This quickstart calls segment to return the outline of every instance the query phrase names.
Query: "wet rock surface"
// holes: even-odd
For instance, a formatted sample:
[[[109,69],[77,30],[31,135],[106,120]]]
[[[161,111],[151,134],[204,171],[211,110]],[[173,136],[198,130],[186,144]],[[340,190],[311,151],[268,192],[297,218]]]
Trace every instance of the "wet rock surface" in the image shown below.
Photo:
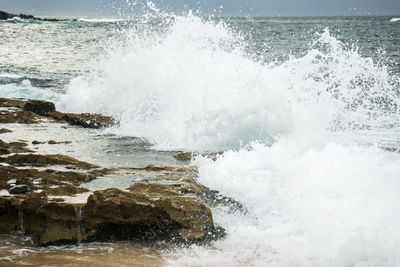
[[[64,113],[56,111],[54,103],[41,100],[17,99],[0,98],[0,107],[3,108],[0,112],[0,123],[17,123],[30,124],[43,122],[43,120],[54,120],[56,121],[86,128],[91,128],[96,129],[113,126],[117,123],[114,118],[98,114],[82,113],[84,114]]]
[[[232,200],[222,198],[216,193],[196,182],[197,171],[193,167],[178,164],[156,165],[152,164],[141,168],[126,167],[106,168],[62,154],[43,154],[31,151],[29,145],[47,146],[62,145],[67,146],[73,141],[58,141],[50,140],[45,142],[32,139],[28,141],[7,142],[0,140],[0,233],[10,233],[18,231],[31,235],[36,242],[41,245],[74,243],[79,242],[119,240],[160,240],[185,243],[200,242],[221,238],[224,234],[223,230],[214,224],[210,206],[225,205]],[[0,106],[7,115],[0,115],[0,122],[4,125],[5,133],[12,135],[6,128],[7,123],[38,124],[50,120],[54,123],[67,123],[88,128],[99,128],[112,125],[116,122],[111,118],[96,114],[66,114],[55,111],[51,102],[21,99],[7,99],[1,98]],[[126,188],[110,188],[103,190],[89,190],[82,186],[108,175],[122,177],[135,177],[131,185]]]

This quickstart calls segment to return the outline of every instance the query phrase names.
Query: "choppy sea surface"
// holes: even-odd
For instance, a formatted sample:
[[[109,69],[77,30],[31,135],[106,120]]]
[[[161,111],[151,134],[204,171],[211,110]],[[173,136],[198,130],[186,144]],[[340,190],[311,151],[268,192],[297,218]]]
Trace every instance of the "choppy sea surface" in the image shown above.
[[[104,130],[102,142],[111,142],[132,156],[123,159],[135,161],[135,151],[164,155],[170,151],[226,151],[215,161],[198,156],[192,163],[199,169],[199,182],[241,202],[247,211],[213,210],[214,220],[227,230],[227,237],[210,245],[168,249],[160,252],[163,263],[172,265],[247,266],[400,266],[400,83],[400,23],[393,17],[272,18],[268,17],[198,17],[190,13],[183,16],[170,15],[146,16],[127,19],[83,19],[76,21],[48,22],[14,19],[0,23],[0,96],[46,99],[55,102],[58,110],[72,112],[97,112],[113,116],[121,120],[118,127]],[[113,157],[114,153],[105,153],[104,157]],[[136,142],[126,142],[134,137]]]

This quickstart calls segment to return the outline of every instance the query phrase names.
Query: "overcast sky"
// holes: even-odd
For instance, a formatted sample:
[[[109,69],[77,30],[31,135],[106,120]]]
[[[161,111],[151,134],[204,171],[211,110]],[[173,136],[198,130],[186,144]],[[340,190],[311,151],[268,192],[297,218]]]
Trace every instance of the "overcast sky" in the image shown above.
[[[179,13],[189,10],[199,10],[202,14],[243,15],[288,16],[312,16],[347,15],[400,15],[400,0],[185,0],[153,0],[154,4],[163,11]],[[35,15],[74,16],[115,16],[119,14],[140,14],[145,10],[146,1],[136,0],[0,0],[0,10],[17,13],[30,13]]]

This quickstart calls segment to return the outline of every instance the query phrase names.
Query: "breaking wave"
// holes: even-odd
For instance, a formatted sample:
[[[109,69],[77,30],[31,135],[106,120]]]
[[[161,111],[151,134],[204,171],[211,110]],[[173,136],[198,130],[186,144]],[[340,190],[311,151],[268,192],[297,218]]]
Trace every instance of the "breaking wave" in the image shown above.
[[[157,29],[163,27],[163,31],[140,27],[124,32],[126,38],[124,43],[112,46],[106,56],[96,63],[97,67],[90,75],[73,80],[59,106],[63,110],[102,112],[120,118],[120,127],[114,130],[119,134],[146,137],[153,141],[157,147],[165,149],[212,150],[236,148],[254,141],[269,143],[276,137],[304,129],[319,130],[358,129],[390,127],[398,121],[394,115],[399,115],[398,78],[390,77],[384,66],[377,66],[371,58],[363,58],[353,49],[349,49],[326,30],[318,38],[305,56],[278,63],[264,64],[250,59],[243,54],[244,41],[240,34],[233,32],[222,22],[218,23],[207,21],[189,14],[185,17],[169,17],[144,23],[156,25]]]
[[[215,22],[190,15],[149,18],[124,33],[125,40],[110,46],[108,54],[98,61],[90,74],[73,80],[57,106],[63,110],[77,112],[101,112],[120,118],[120,127],[110,130],[117,134],[143,137],[152,141],[158,149],[176,149],[204,151],[227,151],[215,161],[200,156],[192,162],[199,170],[199,182],[241,202],[246,211],[231,212],[217,208],[212,211],[216,220],[228,233],[227,239],[213,243],[211,247],[192,247],[178,251],[170,263],[185,265],[191,264],[229,266],[398,266],[400,262],[398,251],[400,247],[400,154],[395,151],[399,148],[400,96],[399,77],[391,75],[384,66],[360,55],[355,47],[349,48],[330,34],[329,30],[316,34],[316,39],[304,56],[279,62],[267,63],[258,62],[246,56],[244,38],[222,22]]]

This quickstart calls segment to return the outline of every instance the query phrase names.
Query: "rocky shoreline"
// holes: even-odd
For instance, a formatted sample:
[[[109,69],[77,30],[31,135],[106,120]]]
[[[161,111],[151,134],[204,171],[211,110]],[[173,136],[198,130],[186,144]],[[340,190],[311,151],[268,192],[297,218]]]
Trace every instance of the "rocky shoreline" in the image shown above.
[[[184,164],[150,165],[141,168],[128,166],[111,168],[89,163],[64,154],[49,154],[40,150],[40,145],[61,145],[68,146],[73,140],[64,142],[49,140],[45,144],[31,136],[31,140],[14,140],[10,142],[3,141],[2,135],[13,136],[13,131],[6,125],[62,124],[94,129],[111,126],[119,123],[112,118],[98,114],[81,114],[63,113],[56,111],[54,103],[38,100],[0,98],[0,234],[10,234],[18,232],[31,236],[39,245],[62,244],[96,241],[125,240],[158,240],[181,243],[203,242],[224,237],[224,230],[214,223],[210,207],[214,205],[229,205],[240,209],[240,205],[197,183],[196,178],[197,172],[194,168]],[[143,177],[139,182],[132,183],[128,188],[112,188],[90,191],[81,185],[108,175]]]
[[[46,18],[36,17],[32,15],[20,14],[14,14],[5,12],[0,10],[0,20],[6,20],[16,18],[27,19],[31,19],[41,21],[53,22],[64,21],[76,21],[76,19],[67,19],[69,20],[64,19],[50,18]]]

